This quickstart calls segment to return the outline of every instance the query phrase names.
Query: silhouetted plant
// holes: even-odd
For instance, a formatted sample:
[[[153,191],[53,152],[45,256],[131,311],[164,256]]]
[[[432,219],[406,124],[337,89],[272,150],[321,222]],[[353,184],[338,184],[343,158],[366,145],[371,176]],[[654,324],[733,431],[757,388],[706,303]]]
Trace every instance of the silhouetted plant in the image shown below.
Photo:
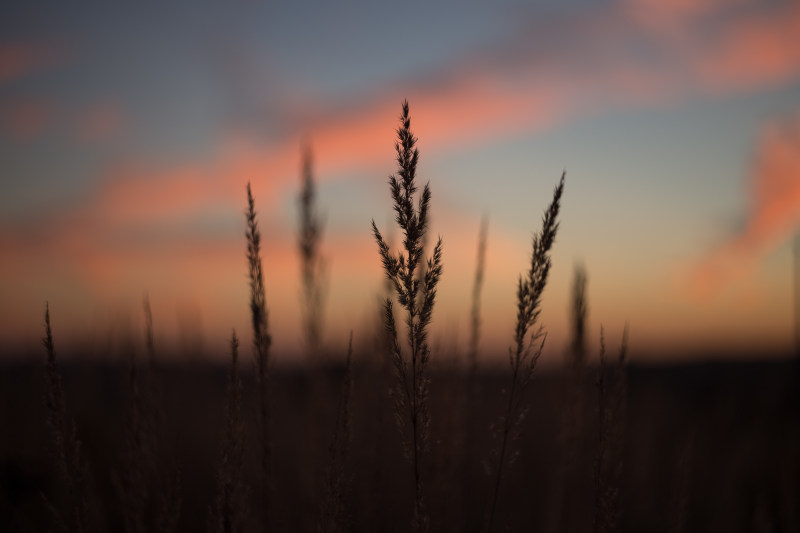
[[[532,378],[536,364],[543,350],[546,334],[538,323],[541,297],[546,284],[551,264],[549,252],[555,240],[558,227],[557,217],[559,212],[565,177],[564,172],[553,194],[553,199],[543,218],[542,231],[533,235],[531,263],[527,275],[519,277],[517,292],[517,319],[514,335],[514,347],[509,349],[509,362],[512,372],[510,388],[505,393],[505,408],[495,428],[495,437],[501,440],[495,451],[494,478],[486,529],[492,531],[498,497],[505,468],[516,459],[516,452],[509,456],[509,445],[519,436],[519,427],[526,414],[527,409],[524,403],[524,394]],[[538,326],[531,334],[528,340],[528,334],[533,326]]]
[[[238,339],[234,329],[230,343],[231,357],[228,376],[226,426],[222,450],[222,455],[217,477],[217,494],[211,514],[211,530],[220,533],[234,533],[244,531],[246,506],[245,502],[246,490],[244,483],[244,424],[242,414],[242,387],[238,366]]]
[[[334,533],[348,531],[349,519],[346,507],[346,502],[350,488],[351,477],[348,472],[347,465],[352,437],[352,413],[351,398],[353,386],[352,365],[352,331],[351,331],[347,354],[346,367],[332,439],[329,449],[329,464],[327,470],[317,530],[321,533]]]
[[[57,471],[66,491],[68,510],[66,508],[67,518],[43,495],[45,503],[52,513],[57,524],[63,531],[83,532],[88,530],[88,503],[86,481],[86,468],[81,458],[81,443],[77,436],[77,429],[74,421],[68,420],[66,409],[61,375],[58,368],[50,321],[49,304],[46,304],[45,317],[45,336],[42,341],[47,353],[45,376],[45,405],[53,455]]]
[[[300,217],[299,248],[301,259],[301,273],[303,288],[303,325],[308,346],[312,354],[318,349],[322,332],[323,320],[323,309],[325,296],[324,277],[325,264],[319,250],[322,230],[322,223],[316,207],[316,188],[313,177],[312,166],[312,155],[310,147],[306,146],[303,154],[301,178],[302,184],[298,200]]]
[[[428,183],[424,186],[416,207],[414,195],[417,191],[415,180],[419,154],[415,146],[417,140],[411,133],[408,102],[402,104],[401,124],[397,131],[399,139],[396,145],[398,174],[390,176],[389,182],[397,223],[404,235],[403,246],[405,253],[392,254],[373,220],[372,227],[387,278],[392,282],[398,302],[405,312],[411,368],[404,357],[399,342],[391,298],[385,301],[384,323],[389,334],[390,350],[396,377],[393,393],[395,418],[402,436],[405,454],[412,464],[414,479],[414,510],[413,531],[426,531],[430,525],[425,505],[422,462],[429,445],[429,428],[430,420],[428,404],[429,375],[427,369],[430,353],[427,337],[436,295],[436,288],[442,272],[442,239],[438,239],[431,258],[427,259],[427,269],[422,279],[416,278],[423,259],[423,244],[428,224],[428,212],[431,195]]]
[[[260,450],[261,462],[261,511],[263,531],[268,531],[269,525],[272,486],[271,457],[272,453],[271,428],[271,413],[269,396],[270,366],[269,354],[271,339],[268,330],[268,319],[260,250],[260,239],[250,182],[247,186],[248,209],[246,213],[247,229],[247,252],[249,270],[250,302],[258,391],[258,407],[261,442]]]
[[[132,398],[140,397],[143,433],[141,440],[146,444],[148,452],[145,456],[144,469],[147,474],[148,494],[153,514],[152,518],[153,530],[159,533],[170,533],[176,531],[180,518],[182,503],[181,490],[181,472],[177,461],[171,460],[167,463],[157,456],[163,447],[166,428],[162,394],[163,376],[157,362],[152,313],[149,297],[145,292],[143,299],[143,311],[145,322],[145,344],[149,363],[145,366],[141,383],[142,394],[132,394]],[[132,443],[128,439],[125,444],[128,450],[132,450]],[[132,392],[134,383],[130,383]],[[132,435],[128,430],[127,435]]]
[[[600,363],[596,380],[598,399],[598,438],[594,469],[594,513],[593,526],[595,533],[606,533],[618,530],[621,513],[620,506],[620,484],[623,456],[623,447],[627,385],[624,367],[626,358],[628,330],[626,324],[619,352],[616,370],[612,376],[608,370],[604,336],[602,327],[600,337]]]
[[[145,342],[150,366],[153,367],[155,363],[155,345],[153,329],[153,324],[152,311],[150,305],[149,297],[146,292],[143,298],[143,309],[145,320]]]
[[[569,311],[569,321],[571,332],[571,343],[566,351],[563,408],[560,413],[560,426],[558,436],[558,444],[560,460],[551,492],[553,498],[550,507],[552,524],[551,529],[562,530],[574,529],[576,491],[582,483],[577,479],[580,469],[580,453],[585,435],[584,420],[584,398],[583,385],[585,370],[586,347],[585,330],[588,310],[586,288],[588,280],[585,267],[578,263],[574,269],[572,292]]]
[[[474,375],[477,365],[481,321],[480,312],[480,300],[484,276],[485,265],[486,245],[488,229],[488,218],[484,216],[481,221],[478,243],[477,257],[475,274],[472,295],[472,303],[470,317],[470,334],[468,352],[468,361],[470,376]]]
[[[586,299],[587,273],[584,265],[579,264],[575,266],[572,290],[571,311],[572,343],[571,356],[571,366],[578,367],[582,367],[585,360],[586,350],[585,330],[586,318],[588,311]]]
[[[153,438],[152,427],[148,427],[152,421],[149,416],[146,394],[142,389],[147,384],[142,382],[137,365],[135,351],[131,346],[128,378],[129,392],[125,431],[125,436],[120,464],[120,468],[115,470],[112,476],[112,481],[119,497],[125,531],[129,533],[142,533],[147,530],[146,521],[147,506],[149,502],[151,477],[154,473]]]

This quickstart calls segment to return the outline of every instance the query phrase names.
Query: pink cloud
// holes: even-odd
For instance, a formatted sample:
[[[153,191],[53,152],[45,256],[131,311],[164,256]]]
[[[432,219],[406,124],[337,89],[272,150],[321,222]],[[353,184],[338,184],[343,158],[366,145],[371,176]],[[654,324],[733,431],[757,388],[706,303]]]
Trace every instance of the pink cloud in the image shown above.
[[[0,85],[22,78],[34,72],[49,68],[58,63],[62,57],[62,53],[52,46],[28,43],[0,43]]]
[[[555,57],[541,63],[538,55],[521,55],[510,63],[497,66],[484,57],[465,61],[441,74],[441,79],[386,92],[382,97],[312,122],[304,133],[312,140],[318,176],[323,180],[357,169],[386,169],[393,156],[393,132],[401,98],[410,99],[413,127],[423,140],[423,151],[477,146],[489,139],[545,128],[578,113],[601,109],[611,105],[652,105],[684,93],[693,82],[716,91],[730,91],[800,75],[800,10],[793,5],[774,8],[752,16],[735,15],[708,38],[692,34],[655,35],[672,60],[654,66],[629,57],[620,65],[601,54],[604,63],[588,71],[557,59],[568,52],[553,51]],[[131,221],[180,216],[218,205],[238,206],[245,182],[251,181],[263,205],[270,206],[289,187],[294,187],[299,169],[299,137],[264,143],[234,134],[225,138],[218,148],[201,161],[190,161],[164,166],[125,164],[107,171],[101,186],[80,211]],[[584,47],[601,49],[615,38],[625,40],[636,32],[627,13],[632,9],[643,9],[679,20],[693,20],[730,5],[718,0],[673,3],[653,0],[620,3],[610,25],[608,13],[590,20],[587,27],[596,29],[583,35]],[[90,109],[79,128],[85,137],[101,138],[114,132],[125,119],[119,106],[103,104]],[[34,131],[34,120],[28,130]]]
[[[701,259],[691,272],[690,287],[694,295],[701,298],[713,297],[738,280],[745,278],[755,266],[757,260],[787,240],[800,226],[800,113],[789,120],[769,124],[764,130],[758,148],[757,158],[750,179],[750,209],[743,229]]]
[[[752,0],[622,0],[621,5],[622,10],[628,13],[639,23],[650,28],[665,31],[669,31],[680,26],[684,26],[720,13],[752,2]]]
[[[121,105],[111,102],[101,102],[86,108],[81,112],[77,119],[78,136],[82,139],[90,142],[103,141],[119,133],[126,121],[125,113]]]
[[[43,100],[28,99],[14,102],[5,106],[0,113],[0,126],[7,137],[24,142],[33,140],[44,132],[52,120],[53,114],[52,106]]]
[[[727,92],[733,87],[756,88],[767,87],[796,78],[800,72],[800,3],[791,3],[787,7],[771,9],[734,19],[719,30],[718,34],[693,61],[702,84],[716,92]]]

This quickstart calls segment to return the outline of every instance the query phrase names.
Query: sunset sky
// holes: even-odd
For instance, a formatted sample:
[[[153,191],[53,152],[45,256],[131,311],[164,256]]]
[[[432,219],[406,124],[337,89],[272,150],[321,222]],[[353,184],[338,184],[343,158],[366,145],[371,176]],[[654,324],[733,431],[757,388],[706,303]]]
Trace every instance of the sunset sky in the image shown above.
[[[550,282],[544,295],[542,321],[550,333],[547,359],[557,360],[566,345],[570,285],[577,262],[588,269],[589,330],[595,343],[602,323],[614,348],[627,321],[634,357],[680,358],[697,349],[788,349],[793,343],[792,240],[800,222],[800,2],[751,0],[644,0],[511,2],[293,2],[174,2],[147,8],[85,2],[75,5],[4,4],[0,29],[0,356],[11,347],[35,348],[41,335],[45,300],[50,302],[57,344],[90,346],[99,353],[131,331],[140,336],[142,293],[149,292],[160,346],[222,356],[231,327],[250,338],[244,233],[245,185],[251,181],[264,237],[263,256],[270,325],[277,357],[293,357],[302,350],[297,208],[302,144],[312,146],[328,276],[324,345],[341,350],[352,328],[357,342],[371,339],[383,276],[369,221],[391,236],[392,216],[387,177],[395,171],[394,142],[401,101],[407,98],[420,153],[419,175],[433,190],[431,231],[444,239],[444,272],[434,316],[433,344],[443,354],[465,345],[480,219],[489,217],[482,353],[503,356],[513,336],[515,280],[528,264],[531,237],[564,169],[566,184]]]

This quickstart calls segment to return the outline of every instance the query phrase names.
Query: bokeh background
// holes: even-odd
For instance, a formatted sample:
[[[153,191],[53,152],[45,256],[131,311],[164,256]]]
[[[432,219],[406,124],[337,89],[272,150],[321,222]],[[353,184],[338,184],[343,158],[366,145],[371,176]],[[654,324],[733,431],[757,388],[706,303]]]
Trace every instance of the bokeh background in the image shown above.
[[[516,277],[527,267],[531,238],[563,169],[567,174],[560,230],[541,319],[550,333],[548,359],[556,359],[567,342],[569,291],[576,263],[588,269],[589,327],[595,339],[602,322],[615,344],[625,322],[630,322],[632,359],[676,361],[694,354],[733,356],[791,349],[794,339],[792,238],[800,222],[800,2],[763,0],[635,0],[514,2],[295,2],[184,2],[134,7],[95,2],[46,6],[27,2],[5,2],[0,23],[0,340],[5,355],[38,349],[45,301],[49,301],[59,346],[81,345],[97,356],[127,330],[141,328],[141,294],[149,293],[158,341],[166,353],[200,352],[223,360],[230,328],[236,327],[247,346],[249,327],[244,230],[245,184],[251,181],[262,231],[266,290],[276,358],[296,358],[302,350],[300,262],[297,246],[301,155],[304,142],[311,146],[324,226],[322,249],[328,268],[323,345],[343,349],[350,329],[365,337],[373,326],[383,277],[369,221],[391,235],[391,204],[386,179],[395,169],[393,146],[401,100],[408,99],[420,153],[420,178],[430,181],[433,196],[431,231],[445,239],[444,271],[434,318],[433,340],[442,350],[465,345],[480,220],[489,219],[482,344],[485,357],[503,356],[512,334]]]

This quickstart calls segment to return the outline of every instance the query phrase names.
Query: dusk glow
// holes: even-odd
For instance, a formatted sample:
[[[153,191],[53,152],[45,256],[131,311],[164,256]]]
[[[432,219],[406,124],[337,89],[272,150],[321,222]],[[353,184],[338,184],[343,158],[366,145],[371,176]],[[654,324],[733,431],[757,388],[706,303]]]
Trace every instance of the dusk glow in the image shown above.
[[[301,150],[306,141],[312,149],[327,280],[322,346],[342,352],[351,328],[362,341],[373,334],[384,277],[369,223],[373,220],[395,244],[387,177],[396,170],[394,146],[400,103],[407,98],[420,153],[419,178],[431,184],[431,239],[442,236],[444,269],[430,335],[435,351],[463,349],[468,337],[470,303],[481,217],[489,219],[486,271],[482,299],[484,357],[504,357],[512,339],[516,279],[528,266],[531,239],[563,170],[567,170],[561,221],[541,317],[550,334],[544,360],[557,361],[568,343],[569,298],[575,265],[582,262],[588,273],[588,330],[594,347],[602,323],[613,346],[629,322],[632,359],[702,350],[791,349],[794,332],[792,239],[800,224],[800,5],[797,1],[718,1],[619,0],[600,2],[545,2],[525,7],[512,2],[447,7],[411,2],[412,21],[368,1],[345,9],[296,1],[282,6],[193,4],[132,12],[98,3],[90,8],[8,6],[0,24],[0,251],[0,346],[37,347],[46,300],[61,343],[102,348],[126,331],[142,331],[141,298],[148,292],[158,341],[179,350],[188,330],[200,330],[205,356],[222,357],[232,327],[250,344],[245,230],[246,184],[251,182],[261,229],[267,305],[276,358],[293,358],[302,352],[300,259],[297,245]]]

